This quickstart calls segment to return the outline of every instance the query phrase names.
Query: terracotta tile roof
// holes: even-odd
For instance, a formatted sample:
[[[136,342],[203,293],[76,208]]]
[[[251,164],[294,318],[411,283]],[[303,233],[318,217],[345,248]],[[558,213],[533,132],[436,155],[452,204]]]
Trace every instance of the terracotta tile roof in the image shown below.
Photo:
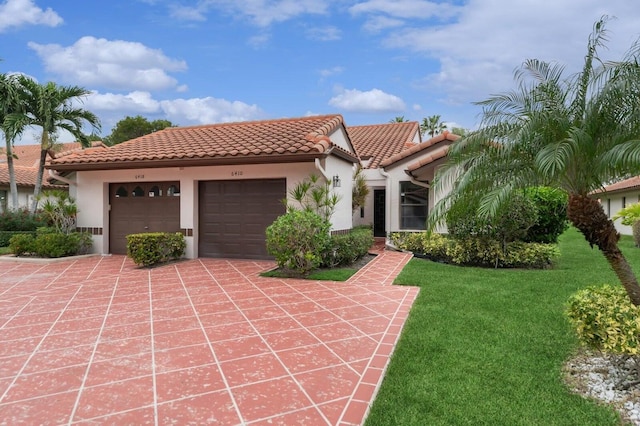
[[[14,168],[16,179],[16,183],[18,187],[34,187],[37,176],[37,167],[31,167],[15,166]],[[0,185],[8,187],[9,185],[9,176],[8,167],[6,163],[0,165]],[[60,186],[50,184],[46,179],[47,175],[45,171],[43,182],[43,188],[56,188]]]
[[[374,125],[356,126],[349,126],[347,130],[354,146],[356,150],[362,159],[371,158],[370,162],[363,168],[373,169],[378,168],[382,161],[400,152],[408,147],[416,145],[414,141],[417,132],[419,134],[419,122],[402,122],[400,123],[391,123]]]
[[[14,158],[14,166],[33,167],[37,167],[40,159],[40,144],[31,144],[29,145],[14,145],[13,152],[17,158]],[[56,144],[49,154],[48,160],[50,160],[51,156],[58,156],[63,153],[81,149],[82,147],[80,143],[76,142],[66,143]],[[4,148],[0,148],[0,164],[6,164],[6,151]]]
[[[426,141],[406,149],[386,159],[380,163],[380,167],[386,167],[405,159],[415,154],[417,154],[438,144],[445,143],[447,147],[452,142],[460,138],[460,136],[451,133],[445,130],[443,133],[432,138]]]
[[[592,194],[600,194],[605,193],[618,192],[640,188],[640,176],[636,176],[631,178],[609,185],[605,187],[601,190],[592,192]]]
[[[317,158],[330,152],[355,162],[359,161],[354,154],[332,143],[327,136],[344,124],[342,115],[331,115],[259,121],[253,121],[186,127],[172,127],[104,149],[90,149],[57,158],[52,163],[52,168],[59,170],[73,170],[129,168],[134,167],[158,167],[175,163],[191,165],[222,164],[237,164],[249,162],[266,162],[294,161],[300,157]]]
[[[423,157],[418,161],[411,164],[406,168],[410,173],[420,168],[430,164],[439,159],[443,158],[447,155],[449,147],[450,146],[446,145],[438,148],[430,152],[427,156]]]

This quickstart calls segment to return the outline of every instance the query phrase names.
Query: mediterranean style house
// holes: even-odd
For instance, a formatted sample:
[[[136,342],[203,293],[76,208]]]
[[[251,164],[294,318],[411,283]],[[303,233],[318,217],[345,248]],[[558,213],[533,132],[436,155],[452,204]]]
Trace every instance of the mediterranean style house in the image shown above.
[[[640,202],[640,176],[636,176],[631,178],[609,185],[598,191],[591,194],[593,198],[598,198],[609,218],[613,218],[620,210],[631,204]],[[630,226],[623,225],[619,219],[614,222],[617,231],[624,235],[632,235],[632,230]]]
[[[13,147],[14,161],[14,169],[18,193],[18,206],[11,206],[10,181],[5,149],[0,148],[0,212],[10,209],[19,208],[25,208],[30,206],[33,199],[33,192],[36,180],[41,150],[39,145],[16,145]],[[47,164],[57,156],[64,155],[82,148],[78,142],[57,144],[48,154],[47,159]],[[68,187],[62,182],[49,181],[50,176],[44,174],[42,190],[53,189],[65,189]]]
[[[421,143],[418,122],[348,127],[340,114],[306,117],[169,128],[107,148],[92,148],[55,158],[47,167],[59,178],[70,184],[69,190],[79,206],[77,228],[93,233],[94,252],[126,254],[126,235],[143,232],[181,232],[187,240],[187,257],[268,258],[265,243],[265,228],[286,211],[284,201],[293,202],[288,193],[300,182],[314,174],[328,181],[340,200],[331,219],[333,232],[346,231],[359,224],[373,225],[376,235],[384,236],[393,231],[424,229],[427,212],[438,197],[428,189],[435,171],[444,160],[447,148],[457,137],[448,132]],[[365,206],[354,213],[352,209],[352,176],[361,164],[371,192]]]

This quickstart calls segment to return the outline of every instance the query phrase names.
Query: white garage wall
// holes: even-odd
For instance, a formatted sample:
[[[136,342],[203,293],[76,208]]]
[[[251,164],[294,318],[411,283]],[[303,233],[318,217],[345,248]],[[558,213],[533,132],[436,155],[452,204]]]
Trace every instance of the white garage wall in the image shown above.
[[[607,194],[606,193],[601,195],[599,200],[605,212],[612,218],[623,208],[623,197],[625,200],[626,206],[640,202],[640,190],[636,188],[636,189],[623,192]],[[631,226],[623,225],[620,219],[614,221],[614,225],[619,233],[625,235],[632,235],[632,230]]]
[[[192,258],[197,257],[198,213],[197,202],[198,181],[213,180],[254,179],[287,178],[287,192],[312,173],[320,174],[313,163],[293,163],[285,164],[192,167],[182,168],[178,167],[166,168],[93,171],[81,171],[76,174],[76,185],[74,190],[79,210],[77,227],[103,228],[103,235],[93,237],[94,243],[93,252],[98,253],[108,253],[109,219],[109,184],[123,182],[180,181],[181,196],[181,210],[180,227],[186,229],[193,229],[193,237],[186,237],[187,245],[187,257]],[[347,162],[329,157],[325,167],[329,177],[337,174],[341,175],[342,186],[338,189],[342,198],[334,216],[334,229],[351,229],[351,166]]]

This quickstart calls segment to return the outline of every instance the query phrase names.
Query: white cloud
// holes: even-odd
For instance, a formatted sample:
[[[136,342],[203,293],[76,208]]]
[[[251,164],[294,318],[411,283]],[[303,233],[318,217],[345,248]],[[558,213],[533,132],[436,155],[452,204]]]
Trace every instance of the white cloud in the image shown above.
[[[239,16],[247,18],[255,25],[261,27],[267,27],[274,23],[286,21],[301,15],[312,14],[326,14],[330,1],[324,0],[214,0],[207,0],[201,3],[202,7],[221,9],[233,16]]]
[[[35,5],[34,0],[7,0],[0,5],[0,33],[11,27],[19,27],[23,25],[43,25],[53,27],[57,26],[63,23],[63,19],[54,11],[50,7],[45,10]]]
[[[173,18],[184,21],[196,21],[201,22],[206,20],[205,11],[200,7],[193,7],[178,5],[170,5],[170,16]]]
[[[373,16],[367,20],[363,27],[367,32],[377,33],[383,30],[388,29],[400,27],[404,25],[404,20],[382,16]]]
[[[80,85],[126,90],[159,90],[177,86],[177,80],[167,73],[187,70],[186,62],[169,58],[160,50],[150,48],[140,43],[120,40],[110,40],[86,36],[67,48],[57,44],[50,44],[44,45],[32,42],[28,44],[43,60],[48,71],[58,75],[65,81]]]
[[[99,112],[117,112],[124,115],[131,114],[137,115],[150,114],[154,114],[160,112],[160,102],[152,98],[152,96],[149,92],[137,91],[126,94],[102,93],[94,92],[84,101],[84,107],[89,110]]]
[[[600,53],[608,59],[619,59],[623,53],[640,34],[637,24],[640,19],[640,9],[636,3],[625,0],[611,0],[605,3],[598,0],[568,0],[541,4],[524,0],[470,0],[456,11],[456,19],[445,23],[408,27],[390,32],[385,43],[387,47],[395,49],[402,48],[430,56],[439,62],[440,68],[437,72],[426,75],[418,84],[435,96],[442,96],[445,103],[454,104],[463,104],[484,99],[491,94],[511,89],[513,85],[513,70],[529,57],[566,64],[567,72],[577,72],[582,65],[588,36],[595,21],[605,14],[618,17],[607,24],[610,40],[607,44],[609,50],[602,49]],[[377,13],[373,3],[379,5],[377,9],[395,17],[401,14],[389,5],[396,2],[378,0],[359,4],[361,13]]]
[[[452,17],[459,13],[461,8],[449,2],[440,2],[420,0],[371,0],[360,2],[348,9],[353,15],[366,14],[384,14],[399,18],[410,19],[429,19],[433,17],[440,18],[447,18]]]
[[[322,78],[326,78],[335,75],[341,74],[344,70],[344,68],[340,66],[336,66],[331,68],[319,70],[319,74],[320,74]]]
[[[351,112],[373,113],[402,112],[405,108],[405,104],[403,100],[397,96],[386,93],[375,88],[364,92],[356,89],[348,90],[344,90],[336,96],[329,100],[329,105]]]
[[[224,99],[209,97],[203,98],[179,99],[160,101],[161,108],[169,120],[176,123],[189,123],[208,124],[226,122],[244,121],[262,118],[264,114],[260,108],[256,105],[250,105],[240,101],[228,101]]]
[[[317,27],[311,28],[307,30],[307,35],[310,39],[322,41],[335,41],[341,39],[341,33],[340,29],[332,26],[326,27]]]

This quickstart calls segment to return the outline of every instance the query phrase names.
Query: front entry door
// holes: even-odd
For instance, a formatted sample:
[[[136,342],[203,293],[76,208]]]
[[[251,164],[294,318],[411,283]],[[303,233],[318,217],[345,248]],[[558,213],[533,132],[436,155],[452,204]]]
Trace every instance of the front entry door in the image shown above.
[[[386,195],[385,190],[374,190],[374,237],[386,237],[386,233],[385,224],[386,220],[385,217]]]

